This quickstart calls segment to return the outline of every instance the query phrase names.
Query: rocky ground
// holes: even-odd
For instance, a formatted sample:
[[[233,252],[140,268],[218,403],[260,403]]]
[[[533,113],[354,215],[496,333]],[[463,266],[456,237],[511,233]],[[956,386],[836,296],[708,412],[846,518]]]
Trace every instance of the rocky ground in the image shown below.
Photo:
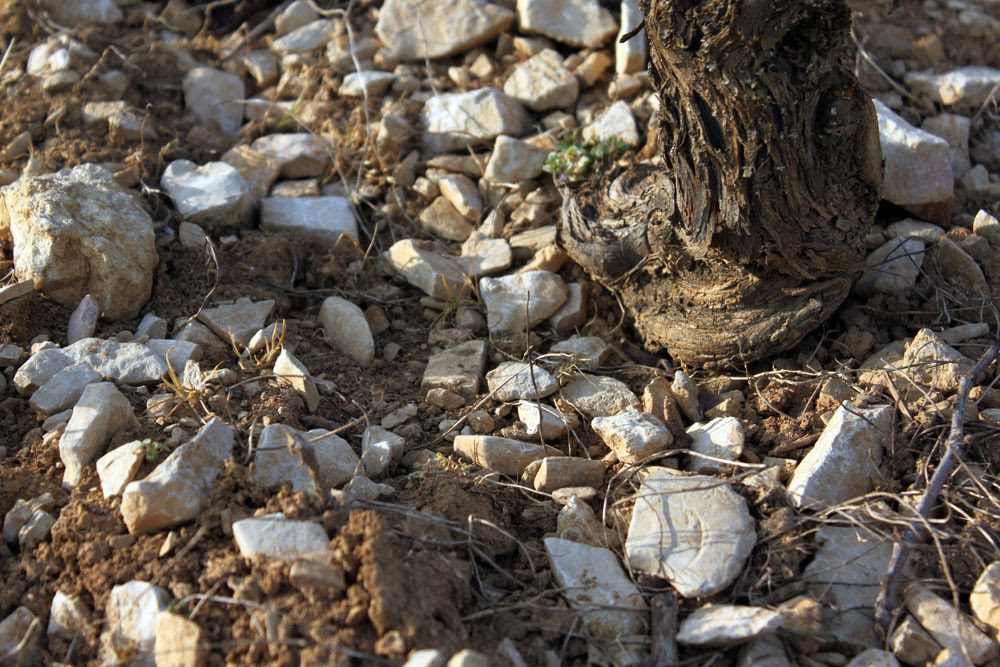
[[[786,355],[725,374],[677,367],[666,354],[645,350],[615,298],[566,259],[556,240],[561,184],[618,162],[655,159],[655,115],[642,38],[616,44],[642,18],[633,5],[580,0],[322,2],[49,2],[0,3],[0,249],[0,516],[0,664],[568,664],[915,665],[996,663],[1000,625],[1000,398],[993,364],[973,388],[965,415],[965,457],[936,505],[927,547],[914,550],[888,631],[874,621],[875,593],[928,479],[941,459],[963,376],[987,350],[1000,328],[1000,210],[1000,6],[996,2],[856,0],[853,56],[861,82],[877,100],[886,176],[867,269],[836,316]]]

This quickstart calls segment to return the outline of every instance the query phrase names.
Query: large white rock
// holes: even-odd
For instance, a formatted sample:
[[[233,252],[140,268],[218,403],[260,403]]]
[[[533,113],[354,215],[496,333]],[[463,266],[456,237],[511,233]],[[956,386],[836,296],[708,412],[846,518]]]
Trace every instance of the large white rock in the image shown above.
[[[661,420],[646,412],[622,412],[612,416],[594,418],[591,426],[622,463],[631,464],[641,463],[650,457],[668,448],[673,441],[672,435]]]
[[[114,181],[110,172],[96,165],[85,164],[53,174],[22,178],[3,189],[0,199],[0,242],[13,246],[14,273],[19,280],[32,280],[36,290],[64,305],[75,307],[88,293],[94,298],[105,318],[113,320],[134,318],[151,294],[153,272],[158,262],[151,219],[134,198]]]
[[[588,141],[598,142],[615,137],[624,141],[631,146],[639,146],[640,138],[634,115],[631,109],[625,101],[619,100],[609,107],[590,124],[583,129],[583,138]]]
[[[613,641],[619,645],[613,664],[635,664],[635,657],[627,647],[629,641],[649,633],[648,608],[639,591],[622,569],[612,551],[602,547],[595,547],[555,537],[548,537],[544,541],[554,577],[573,609],[580,612],[587,631],[596,638]]]
[[[791,503],[798,508],[821,508],[838,504],[861,496],[872,490],[872,477],[877,475],[885,444],[891,437],[893,408],[889,406],[859,408],[842,405],[827,424],[819,439],[803,460],[798,464],[788,485],[788,496]]]
[[[866,259],[867,268],[857,281],[853,287],[854,292],[863,297],[870,297],[876,294],[901,292],[913,286],[919,276],[925,248],[924,242],[916,238],[900,237],[894,238],[873,251]]]
[[[101,652],[104,664],[110,664],[119,661],[137,664],[153,664],[152,653],[155,641],[157,619],[167,608],[171,597],[167,591],[148,582],[133,580],[121,585],[113,587],[107,601],[105,609],[107,624],[101,639]]]
[[[539,33],[573,46],[592,48],[598,48],[617,32],[618,26],[610,12],[601,6],[597,0],[517,0],[517,12],[521,30],[531,33]]]
[[[916,71],[907,73],[904,79],[907,86],[930,97],[932,100],[948,106],[954,106],[966,111],[977,111],[988,99],[1000,83],[1000,70],[988,67],[976,66],[969,66],[938,74],[928,71]]]
[[[126,526],[131,534],[143,534],[188,522],[198,516],[204,499],[209,495],[213,483],[232,453],[233,429],[217,418],[212,418],[191,440],[177,448],[144,479],[129,483],[122,494],[121,511]]]
[[[913,584],[905,593],[906,608],[937,642],[957,656],[967,655],[974,665],[982,664],[995,657],[1000,651],[1000,645],[990,637],[977,628],[971,618],[956,609],[949,596],[948,600],[943,599],[921,584]]]
[[[517,478],[529,464],[550,455],[551,451],[540,445],[502,437],[481,435],[460,435],[455,438],[454,445],[455,451],[471,460],[481,467]]]
[[[484,178],[490,181],[502,183],[513,183],[524,180],[535,178],[541,174],[549,151],[526,142],[505,135],[501,135],[496,138],[492,152],[484,173]]]
[[[33,394],[28,404],[40,415],[47,416],[72,408],[80,397],[87,386],[102,379],[102,375],[85,363],[75,363],[61,370]]]
[[[778,631],[782,624],[782,616],[779,611],[759,607],[724,604],[709,604],[689,614],[679,625],[677,636],[678,643],[691,646],[706,647],[726,647],[748,642],[765,633]]]
[[[695,452],[721,459],[736,461],[742,455],[744,444],[745,430],[741,421],[733,417],[718,417],[706,423],[696,423],[687,429],[687,433],[691,436],[692,442],[690,449]],[[733,467],[719,462],[692,456],[688,469],[695,472],[710,474],[719,474],[729,472]]]
[[[383,255],[389,266],[397,272],[411,285],[436,298],[448,301],[460,299],[470,292],[471,265],[470,261],[436,252],[429,244],[413,239],[403,239],[393,244]]]
[[[575,104],[579,91],[579,84],[576,78],[563,64],[563,57],[553,49],[544,49],[517,66],[509,76],[504,84],[503,91],[534,111],[572,108]]]
[[[734,492],[727,483],[708,476],[682,476],[666,468],[650,467],[637,495],[625,547],[630,568],[667,579],[683,597],[706,597],[722,591],[738,577],[756,541],[754,524],[743,497]]]
[[[515,334],[522,333],[540,323],[555,312],[565,302],[568,295],[568,289],[561,277],[552,272],[536,270],[494,278],[485,277],[480,280],[480,294],[487,309],[487,322],[490,332],[496,334]]]
[[[332,346],[362,366],[368,366],[374,359],[375,345],[370,326],[361,309],[356,304],[337,296],[330,296],[324,300],[317,319],[323,328],[326,339]]]
[[[79,483],[83,469],[102,453],[113,435],[127,426],[134,417],[131,406],[125,397],[111,382],[103,382],[88,385],[75,405],[71,416],[59,441],[60,458],[65,466],[63,488],[72,489]]]
[[[42,5],[51,15],[56,22],[63,26],[74,27],[83,22],[94,22],[104,24],[110,24],[120,22],[125,16],[114,0],[75,0],[68,2],[64,0],[43,0]]]
[[[626,411],[636,411],[640,405],[640,401],[624,382],[611,377],[590,375],[581,373],[561,389],[561,396],[583,414],[592,418],[613,416]]]
[[[407,61],[439,58],[463,52],[492,40],[511,26],[514,16],[511,11],[501,6],[477,0],[386,0],[380,9],[375,31],[378,37],[395,59]]]
[[[243,116],[243,109],[246,92],[243,80],[238,76],[222,70],[206,67],[196,67],[188,72],[183,79],[182,84],[186,107],[194,113],[201,122],[214,122],[226,135],[234,135],[239,129]]]
[[[322,499],[332,487],[340,487],[352,478],[359,465],[359,459],[347,441],[322,429],[305,432],[297,431],[283,424],[272,424],[263,428],[254,458],[253,475],[255,483],[263,489],[272,490],[288,482],[294,491],[309,491]]]
[[[291,238],[302,240],[324,249],[332,249],[344,234],[354,239],[358,238],[357,224],[353,208],[349,200],[339,197],[267,197],[262,200],[260,218],[261,228]]]
[[[251,144],[251,149],[277,161],[281,166],[281,175],[290,179],[308,178],[322,176],[330,165],[331,160],[329,147],[320,139],[309,133],[272,134],[260,137]]]
[[[941,138],[912,126],[877,99],[873,101],[877,112],[884,167],[882,198],[906,209],[918,216],[942,223],[949,221],[954,188],[954,179],[951,166],[951,151],[947,142]]]
[[[494,88],[487,87],[463,93],[451,93],[436,95],[426,101],[420,113],[423,130],[422,140],[425,150],[434,153],[462,150],[467,146],[477,146],[486,144],[502,134],[517,137],[525,133],[530,126],[530,117],[523,107],[514,99]]]
[[[495,400],[502,401],[516,401],[522,399],[532,400],[546,397],[555,392],[559,386],[557,380],[546,370],[537,364],[531,365],[520,362],[508,361],[501,363],[498,367],[486,374],[487,384]]]
[[[185,220],[210,229],[231,226],[241,226],[246,223],[254,201],[248,183],[236,168],[225,162],[211,162],[199,166],[185,158],[170,163],[164,171],[161,180],[161,185],[171,197],[179,213]]]
[[[260,556],[276,560],[293,561],[300,556],[329,551],[329,540],[322,526],[316,522],[288,520],[281,514],[236,521],[232,527],[236,544],[241,554],[248,559]]]

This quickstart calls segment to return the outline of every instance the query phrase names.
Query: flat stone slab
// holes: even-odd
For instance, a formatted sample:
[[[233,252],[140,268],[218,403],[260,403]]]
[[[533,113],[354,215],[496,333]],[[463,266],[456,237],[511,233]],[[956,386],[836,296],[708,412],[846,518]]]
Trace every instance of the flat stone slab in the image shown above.
[[[640,403],[638,397],[621,381],[611,377],[590,375],[581,373],[561,389],[560,396],[587,416],[592,418],[613,416],[621,412],[638,410]]]
[[[421,381],[421,391],[426,392],[434,388],[444,388],[470,401],[474,399],[478,393],[486,358],[486,341],[479,339],[465,342],[448,349],[432,354],[429,359]]]
[[[198,319],[206,325],[218,336],[224,341],[233,340],[238,343],[245,346],[254,334],[265,326],[266,321],[272,314],[275,304],[272,299],[258,302],[226,304],[202,310],[198,315]]]
[[[779,611],[758,607],[723,604],[716,604],[703,607],[689,614],[680,624],[677,635],[678,643],[691,646],[708,647],[725,647],[745,643],[765,633],[775,632],[781,628],[782,616]]]
[[[281,173],[285,178],[294,179],[322,176],[329,167],[331,160],[329,149],[325,144],[310,133],[272,134],[260,137],[251,144],[251,149],[277,161],[280,165]]]
[[[332,249],[344,234],[356,240],[358,236],[356,217],[350,201],[342,197],[326,197],[265,197],[261,202],[260,222],[261,228],[291,238],[302,240],[324,249]]]
[[[502,401],[532,400],[546,397],[554,393],[558,388],[558,382],[547,370],[536,364],[509,361],[502,363],[496,368],[486,374],[487,385],[495,400]]]
[[[576,47],[599,48],[618,31],[618,25],[610,12],[601,6],[597,0],[518,0],[517,7],[519,25],[524,32],[539,33],[556,40]]]
[[[629,565],[634,569],[667,579],[683,597],[705,597],[721,592],[738,577],[756,542],[756,532],[744,498],[732,490],[729,484],[709,476],[682,476],[669,469],[650,467],[637,495],[625,547]]]
[[[454,445],[455,450],[481,467],[514,477],[519,477],[529,464],[550,455],[551,450],[538,444],[494,436],[478,435],[460,435],[455,438]]]
[[[377,36],[397,60],[408,61],[440,58],[463,52],[490,41],[509,28],[514,18],[513,12],[499,5],[475,0],[387,0],[381,8],[375,30]]]
[[[448,93],[434,96],[426,101],[420,113],[421,123],[424,130],[422,137],[424,149],[432,153],[444,153],[461,150],[470,145],[474,146],[488,144],[500,135],[519,137],[530,128],[530,119],[526,110],[514,99],[494,88],[488,87],[462,93]]]
[[[453,300],[462,298],[471,291],[469,281],[472,276],[470,262],[434,251],[428,244],[412,239],[405,239],[395,243],[383,255],[387,263],[411,285],[420,289],[430,296],[444,300]]]
[[[283,561],[293,561],[298,557],[330,550],[328,537],[322,526],[315,522],[289,520],[280,514],[263,517],[246,519],[233,523],[233,536],[242,556],[249,559],[260,556]]]

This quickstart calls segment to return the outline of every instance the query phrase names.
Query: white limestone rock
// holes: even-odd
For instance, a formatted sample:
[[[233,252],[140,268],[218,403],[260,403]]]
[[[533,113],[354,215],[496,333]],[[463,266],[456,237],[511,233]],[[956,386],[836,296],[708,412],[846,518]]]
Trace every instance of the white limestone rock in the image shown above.
[[[609,107],[590,124],[584,127],[582,135],[585,140],[593,142],[598,142],[615,137],[634,147],[640,145],[640,138],[634,115],[628,104],[620,99]]]
[[[918,384],[949,393],[957,391],[960,378],[970,371],[973,365],[972,361],[943,341],[938,334],[926,328],[920,330],[906,347],[901,364],[909,377]]]
[[[882,198],[906,209],[918,216],[937,222],[945,223],[949,221],[954,188],[954,179],[951,166],[951,152],[947,141],[911,125],[876,98],[874,104],[877,112],[884,165]]]
[[[494,275],[505,271],[510,268],[513,261],[513,255],[512,250],[507,240],[502,238],[489,238],[474,229],[463,243],[460,257],[468,262],[468,273],[471,278]]]
[[[123,20],[124,14],[114,0],[76,0],[72,2],[66,2],[62,0],[43,0],[41,4],[58,24],[69,27],[76,27],[79,23],[91,22],[103,24],[114,24]]]
[[[347,74],[338,90],[338,94],[344,97],[370,97],[379,96],[385,93],[396,79],[396,75],[390,72],[368,70],[357,72],[351,72]]]
[[[132,441],[109,451],[100,457],[96,463],[97,472],[101,482],[101,487],[104,498],[110,498],[123,493],[126,486],[133,481],[145,458],[145,453],[143,445],[140,441]]]
[[[574,413],[564,413],[553,407],[533,401],[521,401],[518,405],[518,418],[523,423],[525,431],[529,436],[540,437],[547,441],[561,438],[567,434],[570,429],[576,428],[579,422],[579,417]]]
[[[153,273],[158,262],[151,219],[134,198],[113,180],[110,172],[96,165],[84,164],[52,174],[24,177],[4,188],[0,196],[0,241],[13,248],[14,271],[18,280],[32,280],[36,290],[63,305],[74,307],[88,294],[95,300],[103,316],[110,320],[128,319],[137,315],[151,293]]]
[[[550,316],[565,302],[568,295],[568,289],[565,283],[557,274],[547,271],[529,271],[496,278],[485,277],[479,280],[480,293],[487,310],[487,321],[490,332],[496,334],[519,334],[535,326]]]
[[[682,476],[666,468],[649,467],[636,498],[625,549],[631,569],[666,578],[683,597],[705,597],[721,592],[738,577],[756,541],[755,527],[744,498],[733,491],[728,484],[712,477],[702,476]]]
[[[277,161],[280,165],[281,175],[289,179],[296,179],[322,176],[331,164],[330,148],[323,141],[308,132],[296,133],[272,134],[260,137],[251,144],[251,149]]]
[[[243,101],[246,97],[246,90],[242,79],[238,76],[222,70],[206,67],[196,67],[188,72],[183,79],[182,84],[186,107],[194,113],[201,122],[214,122],[225,135],[234,135],[239,130],[243,117]]]
[[[987,239],[991,246],[995,248],[1000,248],[1000,221],[995,217],[984,210],[980,210],[975,217],[973,223],[973,230],[975,234],[982,236]]]
[[[604,442],[615,454],[620,462],[628,464],[638,464],[669,448],[673,441],[673,437],[661,420],[646,412],[622,412],[612,416],[594,418],[591,425]]]
[[[190,665],[194,666],[204,664],[211,652],[202,638],[202,630],[198,623],[180,614],[167,611],[158,615],[155,630],[154,652],[158,658],[158,662],[178,667]]]
[[[638,397],[621,381],[611,377],[590,375],[581,373],[569,383],[563,387],[560,393],[561,397],[585,415],[592,418],[613,416],[626,411],[638,411],[640,404]]]
[[[621,0],[621,17],[618,38],[615,43],[615,71],[619,74],[633,74],[646,68],[648,57],[648,47],[645,27],[623,43],[621,40],[627,32],[632,30],[643,22],[644,17],[638,6],[636,0]]]
[[[180,215],[186,220],[210,229],[245,226],[254,202],[249,186],[238,170],[225,162],[210,162],[200,166],[188,160],[182,159],[170,163],[164,171],[161,180],[161,185],[170,195]]]
[[[26,606],[18,606],[0,622],[0,656],[11,656],[5,663],[10,665],[31,664],[43,664],[41,651],[42,627],[40,620]]]
[[[1000,561],[994,561],[985,568],[978,578],[969,597],[970,607],[977,618],[989,627],[993,629],[994,633],[1000,631]]]
[[[600,47],[617,32],[618,26],[610,12],[601,6],[597,0],[517,0],[517,12],[521,31],[541,34],[572,46],[595,49]]]
[[[679,625],[677,636],[677,642],[684,645],[700,647],[727,647],[748,642],[764,634],[778,631],[782,625],[782,614],[778,611],[759,607],[724,604],[710,604],[696,610],[687,616]]]
[[[577,488],[581,487],[602,488],[604,481],[605,463],[597,459],[589,459],[573,456],[546,456],[539,461],[539,465],[532,480],[535,490],[545,493],[550,493],[563,488]]]
[[[886,235],[891,239],[917,239],[927,243],[936,243],[945,234],[945,230],[940,226],[927,222],[912,218],[908,218],[891,224],[886,228]],[[917,263],[919,267],[919,261]]]
[[[335,21],[324,19],[317,19],[296,28],[274,40],[270,46],[271,50],[280,56],[284,56],[296,54],[306,54],[326,45],[333,35],[336,27]]]
[[[352,478],[358,468],[360,460],[347,441],[322,429],[305,432],[297,431],[283,424],[270,424],[263,429],[254,457],[253,474],[255,483],[263,489],[272,490],[288,482],[294,491],[308,491],[321,498],[332,488],[340,487]]]
[[[374,359],[375,346],[370,326],[361,309],[355,304],[340,297],[330,296],[324,300],[317,319],[323,328],[327,341],[336,349],[349,357],[361,366],[368,366]]]
[[[921,584],[913,584],[905,591],[904,598],[906,608],[931,636],[946,649],[957,655],[967,655],[974,665],[981,664],[996,657],[1000,651],[1000,645],[990,637],[977,628],[971,618],[957,610],[951,601],[943,599]]]
[[[882,293],[895,293],[902,292],[915,284],[923,260],[925,244],[920,239],[901,237],[889,241],[872,252],[866,259],[867,268],[853,286],[854,292],[863,297],[870,297]]]
[[[144,479],[130,483],[124,488],[121,504],[122,517],[130,534],[139,535],[186,523],[197,517],[216,477],[222,472],[225,461],[232,456],[233,429],[217,418],[211,418],[191,440],[177,448]]]
[[[464,342],[442,351],[433,353],[428,360],[421,382],[421,391],[425,393],[433,388],[443,388],[453,392],[468,401],[474,400],[478,393],[486,358],[486,341],[477,339]]]
[[[423,129],[422,141],[425,150],[432,153],[442,153],[463,150],[468,146],[477,146],[489,143],[501,134],[518,137],[524,134],[530,126],[530,119],[527,112],[516,100],[494,88],[486,87],[462,93],[451,93],[436,95],[426,101],[419,115]]]
[[[948,237],[942,237],[938,243],[938,258],[943,276],[949,280],[958,283],[961,288],[970,289],[975,293],[989,294],[989,287],[982,270],[974,258]]]
[[[454,300],[464,296],[471,290],[467,280],[470,274],[467,264],[454,257],[442,254],[432,249],[430,244],[413,239],[404,239],[395,243],[383,255],[387,263],[409,283],[433,297],[444,300]]]
[[[517,478],[529,464],[550,455],[550,450],[540,445],[496,436],[476,435],[460,435],[455,438],[454,445],[455,451],[471,460],[483,468]]]
[[[692,440],[690,447],[691,451],[721,459],[738,461],[744,449],[745,430],[741,421],[734,417],[718,417],[706,423],[695,423],[686,431]],[[731,471],[732,466],[719,462],[692,456],[687,469],[704,474],[723,474]]]
[[[515,14],[503,6],[476,0],[386,0],[379,12],[379,18],[375,28],[375,33],[394,58],[403,61],[422,61],[426,58],[435,59],[463,52],[492,40],[511,26]]]
[[[261,228],[292,238],[299,239],[322,248],[332,249],[343,234],[357,240],[358,234],[355,213],[349,200],[339,197],[328,196],[314,197],[279,197],[265,197],[261,202]]]
[[[275,305],[274,300],[268,300],[253,302],[241,300],[235,303],[220,305],[202,310],[198,315],[198,319],[211,329],[216,335],[226,342],[234,341],[239,344],[245,346],[256,332],[263,328],[267,320],[273,312]]]
[[[532,400],[543,398],[552,394],[559,388],[557,380],[546,370],[536,364],[528,364],[520,362],[509,361],[502,363],[496,368],[486,374],[487,385],[495,400],[500,401],[515,401],[523,399]]]
[[[237,547],[244,558],[250,559],[260,556],[267,558],[291,562],[302,556],[330,551],[329,540],[322,526],[317,522],[288,520],[280,514],[240,520],[232,524],[233,534]]]
[[[273,367],[273,374],[279,378],[279,382],[290,387],[303,398],[310,413],[314,413],[318,407],[320,399],[317,386],[305,365],[283,345]]]
[[[950,148],[951,162],[953,175],[956,180],[962,177],[972,166],[969,150],[969,139],[971,124],[970,118],[957,114],[944,113],[925,119],[921,125],[922,129],[943,139],[948,142]]]
[[[65,594],[61,591],[56,591],[50,607],[50,614],[46,634],[50,638],[58,638],[71,641],[78,633],[83,633],[91,622],[92,614],[87,605],[78,597],[72,597]]]
[[[538,177],[542,172],[549,151],[524,141],[504,135],[500,135],[496,138],[492,152],[484,173],[484,178],[489,181],[500,183],[513,183]]]
[[[380,426],[371,426],[366,429],[362,438],[362,452],[361,459],[365,475],[372,479],[378,479],[390,473],[398,463],[404,452],[405,442],[403,438]]]
[[[106,603],[105,612],[107,619],[106,629],[101,638],[101,656],[105,664],[119,661],[152,664],[157,620],[160,614],[166,611],[171,597],[166,590],[144,581],[133,580],[113,587]]]
[[[550,350],[550,354],[566,355],[565,363],[584,370],[597,370],[606,363],[610,352],[608,345],[599,336],[576,336],[553,344]]]
[[[881,649],[873,648],[869,648],[857,655],[844,666],[847,667],[899,667],[900,663],[892,653]]]
[[[319,14],[316,12],[307,0],[295,0],[284,9],[275,19],[275,36],[281,36],[287,34],[300,27],[320,18]]]
[[[125,397],[111,382],[101,382],[88,385],[75,405],[72,414],[59,441],[60,458],[66,467],[62,483],[64,488],[72,489],[79,483],[84,467],[90,464],[106,447],[112,436],[127,426],[134,418],[131,406]]]
[[[976,111],[984,104],[1000,83],[1000,70],[988,67],[976,66],[960,67],[946,73],[938,74],[928,71],[916,71],[907,73],[904,79],[907,86],[930,97],[933,101],[965,111]]]
[[[552,109],[572,109],[579,94],[579,84],[576,78],[563,64],[563,57],[554,49],[544,49],[515,67],[504,84],[503,92],[535,111],[544,111]]]
[[[101,374],[85,363],[74,363],[62,369],[32,395],[29,404],[38,414],[46,417],[73,407],[87,386],[103,379]]]

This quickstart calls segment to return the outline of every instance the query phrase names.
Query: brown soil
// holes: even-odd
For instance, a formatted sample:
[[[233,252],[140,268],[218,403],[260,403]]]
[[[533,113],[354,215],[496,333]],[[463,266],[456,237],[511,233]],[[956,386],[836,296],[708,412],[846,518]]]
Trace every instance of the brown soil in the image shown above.
[[[193,315],[201,306],[245,296],[276,301],[275,317],[288,323],[286,341],[315,377],[333,383],[312,415],[298,396],[266,380],[247,390],[265,369],[240,369],[229,351],[208,354],[201,366],[235,368],[249,384],[205,395],[205,407],[238,429],[234,453],[197,522],[171,530],[133,538],[120,518],[119,499],[104,500],[94,473],[71,493],[63,489],[57,441],[43,439],[38,418],[12,385],[0,396],[0,517],[18,501],[52,492],[57,520],[48,539],[23,554],[0,541],[0,620],[23,604],[45,621],[55,591],[78,596],[94,611],[95,624],[78,642],[47,641],[45,663],[96,664],[104,605],[113,586],[135,579],[155,582],[199,624],[213,648],[208,664],[396,664],[417,648],[477,649],[508,665],[496,646],[509,637],[527,664],[587,664],[585,631],[563,601],[546,560],[542,539],[556,532],[557,502],[463,462],[441,436],[439,422],[470,413],[473,405],[450,411],[424,404],[419,382],[430,353],[469,333],[451,330],[454,314],[425,308],[419,291],[382,272],[375,258],[398,238],[427,237],[412,220],[427,203],[416,192],[392,186],[378,161],[362,158],[364,109],[329,92],[333,77],[316,67],[310,79],[329,109],[315,130],[340,138],[327,182],[360,177],[362,226],[376,236],[329,254],[264,233],[246,230],[232,243],[215,239],[214,257],[161,234],[154,291],[146,309],[169,321]],[[185,114],[176,57],[152,36],[158,29],[133,8],[116,28],[76,27],[74,36],[102,55],[102,69],[119,68],[130,78],[125,99],[155,122],[159,139],[145,142],[110,141],[103,126],[83,127],[82,103],[106,96],[94,75],[67,91],[48,97],[26,76],[4,87],[0,148],[26,130],[32,132],[33,154],[52,170],[92,161],[135,170],[134,179],[159,230],[176,229],[177,215],[158,185],[162,170],[176,158],[207,162],[231,147]],[[879,347],[914,334],[918,328],[984,321],[996,325],[993,305],[971,300],[945,283],[929,258],[915,289],[901,297],[849,298],[833,317],[780,359],[759,363],[736,377],[690,371],[711,397],[738,388],[747,396],[739,416],[748,427],[746,462],[772,456],[801,460],[822,429],[829,407],[818,400],[819,387],[832,373],[856,380],[858,364]],[[350,511],[286,490],[270,495],[255,488],[246,461],[249,427],[273,420],[297,428],[346,428],[341,435],[359,450],[363,427],[410,403],[421,407],[417,417],[394,430],[414,449],[429,448],[440,454],[438,469],[414,472],[403,466],[389,482],[398,492],[392,501]],[[907,68],[1000,65],[1000,47],[994,37],[959,22],[951,9],[942,22],[924,11],[929,2],[852,1],[858,42],[885,73],[900,59]],[[320,521],[332,537],[332,567],[342,569],[347,589],[334,595],[307,594],[291,584],[288,564],[242,559],[229,530],[234,520],[273,511]],[[746,493],[761,538],[742,578],[715,601],[778,603],[795,582],[814,550],[815,521],[790,509],[780,493]],[[996,557],[988,537],[1000,524],[987,501],[967,484],[950,499],[967,511],[953,516],[940,553],[919,560],[920,575],[944,580],[946,569],[961,591],[968,592],[984,563]],[[588,322],[581,332],[601,336],[614,350],[606,372],[623,380],[639,395],[648,380],[673,370],[669,360],[647,351],[613,296],[594,284]],[[377,337],[376,361],[363,371],[324,342],[316,317],[323,298],[336,294],[385,312],[391,326]],[[903,492],[937,463],[948,416],[921,411],[899,429],[876,482],[878,491]],[[40,335],[63,345],[70,310],[35,294],[0,306],[0,340],[28,348]],[[17,38],[4,69],[24,68],[31,48],[48,36],[28,2],[0,1],[0,45]],[[1000,471],[997,430],[975,422],[969,428],[969,460],[990,488]],[[559,337],[536,330],[527,340],[492,343],[489,364],[546,350]],[[635,491],[634,480],[622,481],[615,466],[592,506],[598,514]],[[192,38],[188,49],[204,63],[218,59],[222,29]],[[608,451],[587,426],[576,441],[556,444],[573,455],[602,456]],[[142,438],[164,439],[163,425],[141,415],[138,426],[116,436],[111,446]],[[885,77],[859,57],[856,73],[872,95],[893,92]],[[686,664],[731,664],[737,651],[680,650]],[[217,19],[228,30],[236,19],[254,27],[271,12],[259,3],[237,3],[243,13]],[[169,420],[193,434],[204,414],[202,407],[180,404]],[[365,1],[353,7],[353,29],[371,34],[377,2]],[[965,228],[981,205],[959,192],[952,221]],[[975,123],[972,144],[1000,128],[996,109],[987,109]],[[447,66],[466,62],[460,55],[419,70],[448,91]],[[516,417],[488,398],[480,407],[496,416],[495,433],[514,426]],[[936,111],[927,101],[904,99],[903,115],[915,123]],[[995,295],[1000,292],[1000,259],[979,258]],[[137,320],[99,324],[98,337],[134,331]],[[396,99],[385,106],[416,121],[413,102]],[[149,393],[122,388],[140,416]],[[905,215],[884,205],[875,222],[883,227]],[[990,341],[981,337],[958,348],[977,358]],[[30,155],[0,159],[0,169],[22,170]],[[260,122],[244,130],[240,143],[275,129]],[[639,579],[645,593],[664,588],[664,583]],[[568,279],[585,279],[579,266],[561,270]],[[998,5],[983,3],[981,10],[1000,20]],[[829,644],[823,650],[851,655],[851,648]],[[706,601],[681,601],[682,615]],[[369,113],[377,120],[382,100],[373,100]],[[400,351],[389,361],[382,354],[392,344]]]

